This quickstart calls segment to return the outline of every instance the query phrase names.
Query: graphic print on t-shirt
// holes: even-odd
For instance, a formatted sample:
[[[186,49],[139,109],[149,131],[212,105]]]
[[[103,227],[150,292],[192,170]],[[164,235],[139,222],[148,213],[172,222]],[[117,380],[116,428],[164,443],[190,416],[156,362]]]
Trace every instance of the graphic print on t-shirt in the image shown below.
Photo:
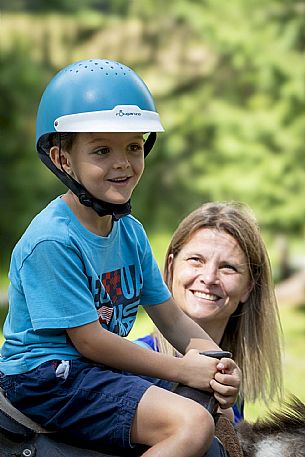
[[[98,312],[99,320],[102,326],[108,330],[121,336],[127,336],[131,329],[135,320],[140,299],[140,292],[143,284],[143,280],[140,272],[137,272],[134,265],[130,265],[98,276],[95,280],[90,276],[88,277],[89,285],[94,297],[94,301]]]

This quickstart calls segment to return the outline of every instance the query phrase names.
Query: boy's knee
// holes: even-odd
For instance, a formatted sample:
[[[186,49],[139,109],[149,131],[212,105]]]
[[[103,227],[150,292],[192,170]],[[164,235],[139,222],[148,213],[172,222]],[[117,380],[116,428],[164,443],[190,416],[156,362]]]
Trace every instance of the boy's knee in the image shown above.
[[[152,387],[146,393],[139,404],[133,424],[131,434],[133,442],[137,442],[151,446],[166,440],[173,440],[179,447],[188,451],[192,450],[192,455],[203,455],[207,450],[213,438],[214,432],[214,421],[212,417],[206,409],[192,400]]]
[[[183,412],[183,419],[181,422],[180,427],[190,440],[193,442],[197,439],[198,446],[202,446],[205,451],[209,446],[212,441],[214,434],[215,429],[213,417],[211,415],[205,408],[200,405],[196,403],[192,402],[192,407],[188,408],[188,410]]]
[[[166,428],[168,437],[171,436],[177,440],[183,448],[188,450],[192,449],[195,454],[193,455],[203,455],[208,449],[213,439],[215,429],[213,417],[210,414],[205,408],[191,400],[187,400],[182,407],[180,406],[173,414],[167,417],[168,422]]]

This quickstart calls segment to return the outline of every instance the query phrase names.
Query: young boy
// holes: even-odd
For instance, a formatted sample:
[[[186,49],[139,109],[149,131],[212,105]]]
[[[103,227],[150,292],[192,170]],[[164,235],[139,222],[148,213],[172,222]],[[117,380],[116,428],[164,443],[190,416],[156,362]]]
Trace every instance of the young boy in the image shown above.
[[[239,368],[229,359],[217,360],[200,355],[199,351],[219,349],[204,331],[176,307],[163,281],[141,224],[130,215],[130,198],[143,172],[144,158],[153,146],[157,132],[163,131],[152,97],[143,81],[129,68],[117,62],[97,59],[78,62],[63,69],[51,80],[42,97],[37,116],[37,149],[41,159],[69,188],[66,194],[57,198],[36,216],[14,249],[10,266],[9,311],[4,327],[5,342],[3,346],[0,367],[2,374],[1,383],[10,401],[23,412],[47,428],[61,430],[72,437],[128,448],[139,442],[150,447],[143,455],[150,456],[198,457],[208,450],[213,436],[213,420],[207,411],[199,405],[170,391],[174,381],[201,389],[212,388],[222,407],[227,408],[233,404],[238,392],[240,380]],[[143,306],[156,325],[179,352],[186,355],[179,358],[147,350],[125,339],[134,324],[139,304]],[[154,132],[144,141],[145,132]]]

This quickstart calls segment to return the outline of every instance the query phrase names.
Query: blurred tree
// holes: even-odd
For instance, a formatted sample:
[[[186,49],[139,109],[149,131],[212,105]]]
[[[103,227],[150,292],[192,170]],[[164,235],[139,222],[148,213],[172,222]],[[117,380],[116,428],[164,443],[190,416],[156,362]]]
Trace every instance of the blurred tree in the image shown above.
[[[10,250],[28,224],[35,213],[42,209],[43,204],[47,202],[51,195],[55,190],[53,181],[49,177],[49,173],[44,173],[44,168],[37,159],[37,154],[35,150],[35,115],[40,96],[48,76],[47,69],[30,60],[28,50],[23,48],[16,48],[14,52],[0,54],[1,75],[0,80],[0,97],[2,102],[0,109],[0,128],[3,133],[0,145],[0,206],[1,212],[0,235],[0,249],[2,261],[7,260]]]
[[[13,48],[3,56],[0,94],[3,100],[3,115],[6,123],[1,158],[9,173],[1,170],[1,205],[10,206],[4,219],[0,221],[1,243],[8,248],[34,214],[58,189],[55,178],[36,161],[32,162],[35,114],[39,98],[47,76],[72,59],[100,56],[121,60],[136,69],[152,90],[166,130],[147,159],[145,175],[133,197],[134,212],[149,230],[172,229],[187,212],[207,200],[241,199],[252,206],[262,226],[272,235],[279,233],[303,236],[305,216],[304,182],[305,174],[304,138],[305,132],[305,60],[304,1],[260,0],[224,2],[220,0],[167,0],[165,14],[162,1],[149,0],[124,2],[117,0],[110,2],[83,2],[98,7],[103,14],[69,16],[49,15],[35,17],[27,15],[23,18],[33,28],[33,34],[19,32],[18,44],[28,39],[32,49],[42,51],[35,53],[35,62],[27,58],[30,52]],[[27,179],[29,171],[37,173],[32,183]],[[36,2],[42,9],[53,2]],[[79,3],[66,0],[64,4],[77,7]],[[20,160],[20,140],[25,151]],[[3,197],[9,188],[11,197]],[[17,215],[11,227],[14,210]],[[25,193],[26,183],[30,186]]]
[[[124,16],[127,12],[129,7],[127,2],[124,0],[101,0],[10,0],[9,2],[5,0],[0,0],[0,8],[4,11],[26,11],[38,13],[39,12],[47,13],[51,12],[62,13],[73,13],[84,10],[89,9],[97,10],[102,12],[105,14],[116,14]]]
[[[218,0],[194,1],[187,2],[179,0],[173,10],[178,23],[187,24],[194,37],[205,42],[214,56],[214,63],[205,76],[196,77],[195,71],[190,79],[183,70],[169,93],[159,103],[166,123],[167,118],[171,119],[171,124],[160,144],[161,151],[152,156],[137,204],[137,212],[153,226],[163,221],[165,226],[176,224],[177,216],[206,200],[225,199],[237,199],[245,201],[254,208],[262,225],[271,232],[284,232],[302,235],[304,230],[305,212],[304,190],[305,172],[304,138],[305,134],[305,94],[304,23],[305,3],[296,1],[286,2],[277,1],[223,2]],[[158,203],[145,205],[146,199],[153,200]]]

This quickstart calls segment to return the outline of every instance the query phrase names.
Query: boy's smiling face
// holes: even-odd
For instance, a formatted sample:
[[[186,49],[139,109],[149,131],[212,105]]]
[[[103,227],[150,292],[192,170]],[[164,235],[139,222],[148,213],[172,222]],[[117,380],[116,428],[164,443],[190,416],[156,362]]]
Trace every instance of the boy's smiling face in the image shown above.
[[[110,203],[119,204],[126,203],[130,198],[144,170],[144,139],[142,133],[79,133],[73,143],[72,149],[70,153],[64,153],[65,157],[65,161],[64,168],[71,176],[79,182],[96,198]]]

